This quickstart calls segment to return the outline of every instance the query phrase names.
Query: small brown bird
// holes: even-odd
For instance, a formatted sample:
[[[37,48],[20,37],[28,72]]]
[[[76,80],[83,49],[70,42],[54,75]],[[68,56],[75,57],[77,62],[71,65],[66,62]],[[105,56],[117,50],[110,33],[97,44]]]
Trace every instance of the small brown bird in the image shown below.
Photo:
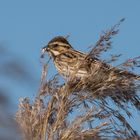
[[[75,50],[71,45],[66,38],[62,36],[59,36],[54,38],[43,48],[42,49],[42,57],[46,51],[50,56],[53,60],[55,66],[59,73],[59,74],[63,75],[66,80],[63,87],[65,88],[65,84],[68,85],[69,90],[65,89],[72,93],[74,92],[81,95],[82,94],[81,98],[91,100],[96,99],[100,99],[103,103],[107,103],[107,99],[112,99],[114,103],[123,109],[127,114],[128,112],[126,106],[127,103],[131,103],[133,105],[139,110],[140,110],[140,100],[138,94],[137,96],[137,92],[140,86],[140,76],[132,73],[131,72],[120,69],[118,67],[114,67],[94,57],[92,57],[88,54]]]
[[[46,46],[42,48],[42,54],[46,53],[47,51],[53,60],[55,66],[59,73],[65,77],[69,77],[73,76],[79,79],[88,77],[92,75],[92,76],[94,79],[99,81],[104,80],[115,77],[121,77],[119,76],[126,78],[126,77],[131,79],[140,80],[140,76],[134,74],[127,71],[122,70],[105,63],[100,60],[96,58],[91,58],[87,57],[88,55],[88,54],[78,51],[73,48],[65,37],[61,36],[56,36],[58,37],[53,38]]]

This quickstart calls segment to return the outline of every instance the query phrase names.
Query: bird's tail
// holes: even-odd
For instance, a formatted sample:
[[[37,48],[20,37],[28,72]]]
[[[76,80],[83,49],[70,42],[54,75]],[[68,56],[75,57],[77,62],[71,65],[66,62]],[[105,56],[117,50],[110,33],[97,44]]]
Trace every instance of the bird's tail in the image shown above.
[[[115,73],[120,75],[121,76],[127,77],[127,78],[135,80],[140,80],[140,75],[135,74],[131,72],[125,70],[117,69],[115,67],[114,71]]]

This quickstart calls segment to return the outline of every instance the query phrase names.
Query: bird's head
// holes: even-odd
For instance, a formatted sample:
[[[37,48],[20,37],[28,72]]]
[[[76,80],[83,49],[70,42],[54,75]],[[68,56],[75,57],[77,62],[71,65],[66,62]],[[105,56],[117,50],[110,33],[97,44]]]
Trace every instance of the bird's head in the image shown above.
[[[46,46],[42,48],[42,53],[43,55],[46,51],[47,52],[52,56],[54,57],[60,54],[65,52],[69,49],[72,49],[72,47],[69,43],[65,37],[61,36],[58,36],[56,37],[49,41],[49,42]]]

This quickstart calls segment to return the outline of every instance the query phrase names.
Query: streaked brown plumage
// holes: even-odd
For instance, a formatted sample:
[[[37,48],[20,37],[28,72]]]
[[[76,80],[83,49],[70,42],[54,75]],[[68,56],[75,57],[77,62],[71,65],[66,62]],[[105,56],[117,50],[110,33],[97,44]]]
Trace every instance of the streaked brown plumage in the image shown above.
[[[132,78],[138,80],[140,80],[140,76],[134,74],[127,71],[121,70],[108,64],[104,63],[96,58],[88,58],[87,60],[87,54],[84,53],[76,50],[70,45],[66,38],[62,37],[63,36],[59,36],[54,38],[48,43],[49,44],[42,49],[42,53],[47,52],[48,52],[53,59],[55,66],[59,73],[65,77],[75,76],[77,78],[83,78],[96,75],[94,78],[96,80],[97,78],[100,82],[100,80],[105,80],[109,78],[110,75],[111,79],[113,77],[117,77]]]

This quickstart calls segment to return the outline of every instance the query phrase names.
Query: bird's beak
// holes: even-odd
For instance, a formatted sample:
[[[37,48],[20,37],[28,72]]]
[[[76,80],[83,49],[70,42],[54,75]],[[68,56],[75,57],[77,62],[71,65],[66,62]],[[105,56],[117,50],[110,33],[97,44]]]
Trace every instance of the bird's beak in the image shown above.
[[[47,45],[43,47],[42,50],[44,52],[50,51],[49,50],[49,49],[48,45]]]
[[[44,47],[41,49],[41,58],[43,58],[45,53],[49,51],[48,45]]]

